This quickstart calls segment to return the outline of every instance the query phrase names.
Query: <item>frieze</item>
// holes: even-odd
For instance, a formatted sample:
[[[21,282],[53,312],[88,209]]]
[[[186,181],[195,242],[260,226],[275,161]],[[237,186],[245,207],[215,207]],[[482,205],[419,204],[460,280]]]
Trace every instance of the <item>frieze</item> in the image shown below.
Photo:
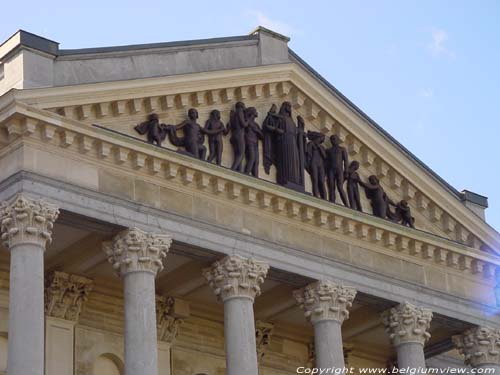
[[[45,112],[34,109],[26,110],[21,103],[18,109],[19,113],[25,113],[24,117],[17,117],[2,123],[11,141],[20,137],[62,148],[65,152],[75,153],[78,157],[96,161],[101,165],[114,165],[142,175],[163,179],[169,182],[178,182],[192,189],[202,190],[206,193],[222,196],[237,200],[244,204],[253,205],[280,215],[284,215],[305,225],[310,225],[335,232],[407,255],[474,274],[482,274],[486,277],[491,277],[498,262],[490,255],[440,237],[419,231],[405,230],[393,225],[384,223],[365,215],[355,214],[356,210],[347,209],[338,205],[331,205],[274,185],[269,185],[266,181],[239,177],[241,173],[234,173],[225,169],[218,171],[216,165],[195,160],[189,162],[185,155],[177,154],[159,147],[151,148],[137,140],[107,130],[82,126],[79,122],[66,119],[51,119]],[[415,195],[418,205],[429,208],[434,204],[418,192]],[[449,253],[454,254],[448,264],[447,257]]]

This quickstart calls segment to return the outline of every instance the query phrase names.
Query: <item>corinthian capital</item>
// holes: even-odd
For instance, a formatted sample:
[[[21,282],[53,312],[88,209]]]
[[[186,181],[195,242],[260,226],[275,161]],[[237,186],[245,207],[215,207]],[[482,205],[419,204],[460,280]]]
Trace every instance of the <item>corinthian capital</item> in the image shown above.
[[[37,244],[45,248],[46,243],[51,241],[53,225],[59,214],[58,207],[40,200],[33,200],[25,198],[21,195],[17,195],[11,202],[2,202],[1,209],[1,226],[2,240],[8,248],[20,243],[32,243]]]
[[[416,343],[425,344],[431,336],[427,331],[429,329],[432,318],[432,311],[428,309],[417,307],[407,302],[405,302],[384,312],[382,315],[382,321],[386,328],[385,328],[394,346],[398,346],[402,344],[411,342]]]
[[[76,275],[72,275],[62,272],[51,272],[46,278],[45,299],[45,311],[47,316],[59,318],[77,322],[82,309],[83,303],[88,300],[88,296],[93,286],[92,280]]]
[[[453,336],[452,340],[459,352],[465,356],[465,364],[475,367],[487,365],[500,365],[500,330],[487,327],[477,327],[466,330],[462,335]]]
[[[351,287],[346,287],[329,280],[323,280],[312,283],[301,289],[294,291],[293,294],[297,302],[305,312],[304,314],[307,320],[314,324],[320,321],[327,320],[333,320],[342,324],[344,320],[348,319],[349,315],[348,309],[352,306],[352,303],[356,295],[356,290]]]
[[[157,234],[145,232],[136,228],[128,229],[120,233],[110,242],[103,243],[103,249],[114,269],[121,277],[130,272],[135,272],[139,271],[150,272],[155,275],[163,269],[163,260],[169,250],[172,240],[169,235]]]
[[[230,298],[237,297],[245,297],[253,299],[261,294],[260,285],[263,283],[269,268],[267,264],[252,259],[248,259],[237,256],[228,256],[216,262],[210,267],[204,270],[203,273],[210,286],[212,287],[217,297],[223,301]]]

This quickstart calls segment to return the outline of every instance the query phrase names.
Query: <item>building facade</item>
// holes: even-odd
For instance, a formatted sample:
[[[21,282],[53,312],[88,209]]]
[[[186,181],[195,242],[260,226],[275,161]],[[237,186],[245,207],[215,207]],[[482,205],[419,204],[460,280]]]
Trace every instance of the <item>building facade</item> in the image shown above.
[[[313,368],[399,368],[500,368],[500,329],[498,288],[500,237],[485,221],[486,198],[468,191],[458,192],[428,168],[288,48],[288,38],[261,27],[246,36],[157,44],[73,50],[60,49],[58,43],[20,30],[0,46],[0,191],[3,250],[0,254],[0,371],[12,375],[223,375],[271,375],[305,373]]]

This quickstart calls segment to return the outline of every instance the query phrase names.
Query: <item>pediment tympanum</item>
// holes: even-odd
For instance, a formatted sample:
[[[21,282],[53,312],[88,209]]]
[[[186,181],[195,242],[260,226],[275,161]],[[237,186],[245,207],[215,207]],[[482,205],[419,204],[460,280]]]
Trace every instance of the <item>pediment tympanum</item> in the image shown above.
[[[295,64],[277,65],[149,79],[12,92],[4,97],[4,102],[14,107],[1,118],[11,137],[38,133],[37,126],[41,129],[40,137],[68,148],[76,146],[80,152],[135,170],[169,179],[181,179],[184,184],[193,184],[206,191],[209,187],[216,195],[226,191],[232,199],[245,194],[245,201],[274,209],[296,219],[335,230],[392,248],[476,273],[495,263],[483,250],[497,249],[499,242],[495,231],[471,212],[439,181],[366,122],[339,97],[334,95],[321,83]],[[212,150],[211,165],[192,154],[182,139],[188,135],[182,130],[191,108],[196,110],[198,124],[204,128],[208,119],[219,120],[224,127],[238,116],[237,102],[243,102],[246,109],[253,108],[251,116],[260,129],[269,119],[281,122],[279,110],[285,101],[290,103],[292,126],[306,137],[309,131],[309,142],[320,144],[327,150],[332,149],[331,140],[338,140],[346,165],[355,160],[359,166],[359,198],[364,215],[351,208],[345,209],[338,191],[335,205],[328,201],[328,192],[315,191],[319,199],[312,198],[313,188],[309,174],[295,164],[301,171],[289,171],[284,181],[282,168],[289,160],[273,161],[271,166],[263,160],[263,142],[259,140],[259,167],[246,170],[250,176],[233,174],[230,168],[244,172],[244,163],[235,166],[235,138],[224,129],[218,145],[208,142],[209,134],[205,134],[203,160]],[[379,228],[370,226],[376,181],[394,204],[388,207],[392,215],[399,213],[398,224],[385,220],[376,222]],[[160,146],[148,143],[147,118],[164,125]],[[295,185],[292,191],[259,181]],[[468,253],[484,254],[484,260],[477,261]],[[411,218],[400,205],[403,201],[408,202]],[[295,201],[289,201],[281,196],[282,192],[292,195]],[[216,146],[224,148],[219,160]],[[413,226],[413,217],[416,230],[405,228],[402,224]],[[287,146],[278,144],[273,139],[274,148]],[[452,249],[464,250],[456,253]],[[22,117],[33,116],[31,120]]]

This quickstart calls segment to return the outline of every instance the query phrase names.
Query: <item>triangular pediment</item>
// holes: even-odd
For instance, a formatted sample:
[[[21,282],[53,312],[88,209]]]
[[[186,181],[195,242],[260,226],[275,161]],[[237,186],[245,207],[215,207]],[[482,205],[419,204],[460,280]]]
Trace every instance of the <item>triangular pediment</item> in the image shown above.
[[[98,126],[129,137],[144,140],[145,136],[137,133],[133,128],[145,120],[150,113],[157,114],[161,123],[177,124],[186,119],[188,108],[196,108],[199,114],[199,123],[202,127],[213,109],[220,110],[222,122],[227,123],[237,101],[243,101],[247,107],[255,107],[258,113],[257,122],[261,125],[272,104],[279,106],[286,100],[293,104],[293,118],[300,116],[305,119],[305,130],[319,131],[326,135],[325,148],[329,147],[328,137],[334,133],[340,138],[350,160],[357,160],[360,164],[359,174],[364,182],[371,175],[377,176],[387,195],[395,202],[408,201],[417,229],[457,242],[478,250],[497,249],[499,244],[497,233],[464,205],[454,191],[373,124],[344,98],[299,63],[276,65],[128,81],[123,81],[19,91],[14,93],[16,100],[57,117],[61,116],[89,127]],[[233,157],[230,136],[224,138],[224,150],[221,167],[231,167]],[[261,165],[260,178],[272,182],[276,180],[275,167],[266,175]],[[371,214],[371,205],[360,187],[363,211]],[[167,140],[162,145],[168,149],[175,150],[179,148]],[[311,193],[311,182],[306,172],[306,191]]]

